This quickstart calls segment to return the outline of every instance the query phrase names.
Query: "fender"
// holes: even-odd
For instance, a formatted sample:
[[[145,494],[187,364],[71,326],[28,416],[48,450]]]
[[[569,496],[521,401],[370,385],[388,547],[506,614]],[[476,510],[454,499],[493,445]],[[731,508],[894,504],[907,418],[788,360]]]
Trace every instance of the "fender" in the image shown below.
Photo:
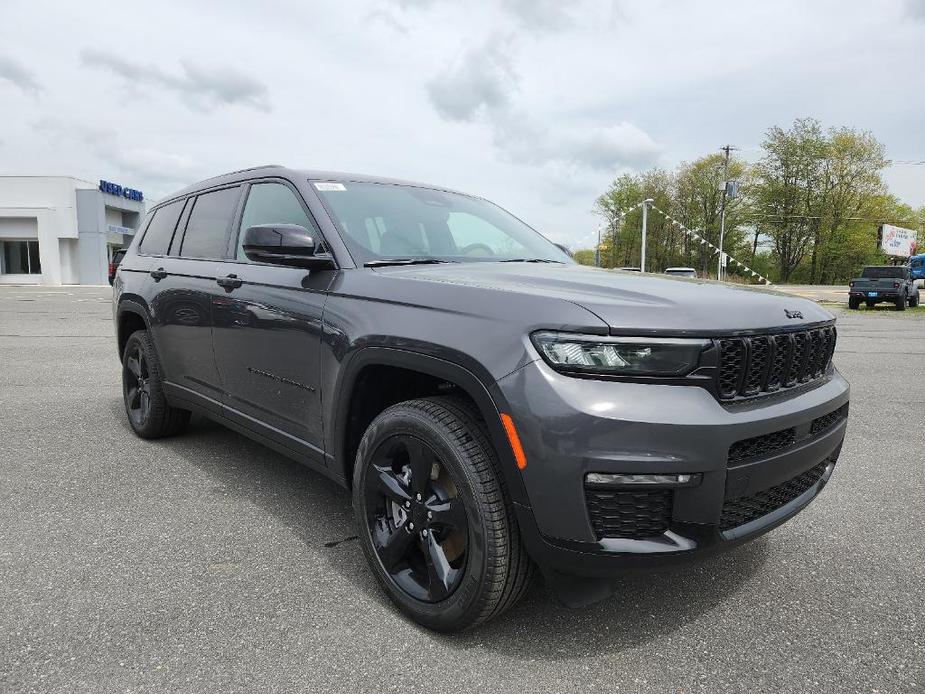
[[[511,499],[519,506],[529,506],[525,489],[514,459],[513,454],[500,418],[500,412],[506,411],[507,405],[499,389],[493,387],[493,382],[488,378],[488,385],[467,368],[456,363],[437,357],[399,348],[371,346],[358,349],[342,367],[335,392],[339,394],[352,393],[357,377],[364,367],[374,365],[393,366],[419,372],[454,383],[473,400],[481,413],[498,456],[502,473]],[[342,475],[347,485],[351,484],[354,460],[346,460],[347,436],[347,424],[351,399],[342,395],[336,404],[333,430],[335,474]]]
[[[115,323],[117,344],[117,348],[120,352],[118,356],[120,360],[122,359],[121,348],[121,342],[119,332],[119,324],[122,316],[126,313],[131,313],[140,316],[144,322],[147,330],[151,333],[151,323],[148,308],[144,300],[136,295],[129,295],[129,297],[120,297],[115,312]]]

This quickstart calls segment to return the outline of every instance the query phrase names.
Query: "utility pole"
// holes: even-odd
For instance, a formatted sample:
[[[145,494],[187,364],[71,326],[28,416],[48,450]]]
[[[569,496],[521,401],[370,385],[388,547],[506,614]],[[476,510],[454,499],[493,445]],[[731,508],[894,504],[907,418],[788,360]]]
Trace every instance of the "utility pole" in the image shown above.
[[[724,239],[725,213],[728,185],[728,168],[731,151],[735,150],[736,148],[728,144],[720,149],[725,153],[723,176],[723,185],[721,207],[720,232],[719,239],[719,254],[717,280],[720,281],[723,279],[723,267],[724,253],[723,249]]]
[[[640,268],[641,272],[646,272],[646,255],[647,233],[647,210],[649,205],[654,203],[654,199],[644,199],[642,206],[642,227],[641,250],[641,261]]]
[[[602,228],[604,223],[602,222],[598,225],[597,234],[597,245],[595,251],[595,266],[600,268],[601,262],[600,252],[601,240],[601,236]]]

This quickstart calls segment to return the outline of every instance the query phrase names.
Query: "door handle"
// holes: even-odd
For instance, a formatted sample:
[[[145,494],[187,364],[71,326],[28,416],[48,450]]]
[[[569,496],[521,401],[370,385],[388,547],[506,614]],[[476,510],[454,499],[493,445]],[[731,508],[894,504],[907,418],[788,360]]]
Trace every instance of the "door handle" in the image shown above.
[[[236,274],[230,274],[225,277],[221,277],[216,280],[217,284],[228,290],[231,290],[239,287],[243,284],[242,280],[238,279]]]
[[[156,280],[154,281],[159,281],[165,278],[168,274],[163,267],[150,271],[150,276]]]

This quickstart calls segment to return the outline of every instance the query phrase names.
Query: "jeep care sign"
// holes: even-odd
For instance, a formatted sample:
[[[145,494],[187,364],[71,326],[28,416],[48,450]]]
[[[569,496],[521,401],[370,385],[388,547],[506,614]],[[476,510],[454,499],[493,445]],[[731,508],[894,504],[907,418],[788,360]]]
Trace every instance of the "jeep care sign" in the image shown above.
[[[916,231],[886,224],[884,224],[879,227],[878,234],[881,248],[887,255],[897,257],[908,257],[916,254]]]

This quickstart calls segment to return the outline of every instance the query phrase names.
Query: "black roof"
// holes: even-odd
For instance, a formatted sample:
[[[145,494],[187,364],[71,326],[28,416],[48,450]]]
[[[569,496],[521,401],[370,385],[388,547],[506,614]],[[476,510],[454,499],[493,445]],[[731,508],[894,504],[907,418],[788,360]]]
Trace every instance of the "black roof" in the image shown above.
[[[289,179],[317,180],[341,182],[363,182],[407,185],[450,192],[459,193],[458,191],[442,186],[385,177],[351,173],[302,169],[295,169],[279,165],[263,165],[234,171],[209,178],[186,187],[163,198],[159,204],[206,189],[219,186],[243,181],[257,177],[268,177],[277,176]]]

